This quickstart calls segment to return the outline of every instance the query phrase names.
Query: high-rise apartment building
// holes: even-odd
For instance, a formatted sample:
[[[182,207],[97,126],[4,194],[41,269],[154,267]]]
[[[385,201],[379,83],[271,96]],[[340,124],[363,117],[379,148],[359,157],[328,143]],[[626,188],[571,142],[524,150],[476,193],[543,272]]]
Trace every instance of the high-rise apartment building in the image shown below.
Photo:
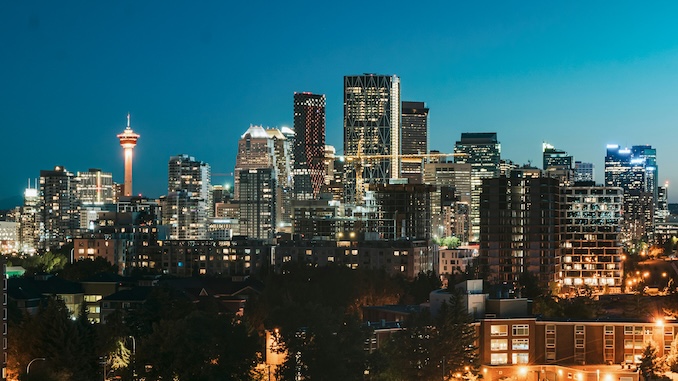
[[[266,131],[273,146],[276,183],[277,190],[275,191],[276,196],[274,203],[276,210],[276,219],[275,224],[278,230],[289,232],[291,229],[291,202],[293,198],[293,147],[288,143],[288,139],[282,131],[276,128],[268,128]]]
[[[236,162],[234,174],[234,197],[237,201],[240,195],[239,186],[240,179],[238,173],[243,170],[250,169],[276,168],[275,161],[276,156],[275,154],[274,143],[265,129],[261,126],[250,125],[249,129],[242,135],[238,143],[238,152],[236,156]]]
[[[542,146],[543,158],[543,169],[548,170],[551,168],[563,168],[572,169],[573,159],[572,155],[568,155],[566,151],[558,149],[548,143],[544,142]]]
[[[163,224],[169,226],[170,232],[170,239],[206,239],[207,217],[212,216],[211,187],[211,176],[210,165],[187,155],[183,154],[171,157],[168,163],[168,193],[163,211]]]
[[[393,219],[395,228],[395,237],[401,238],[420,239],[431,239],[431,194],[435,189],[433,185],[419,184],[378,184],[369,187],[374,193],[375,200],[378,207],[381,220]]]
[[[559,181],[555,178],[543,176],[538,168],[521,168],[511,172],[509,177],[488,178],[483,180],[480,207],[480,243],[479,256],[481,271],[487,275],[487,279],[494,283],[516,282],[522,273],[530,273],[536,276],[541,285],[545,286],[556,278],[556,267],[560,254],[560,218],[562,207]]]
[[[83,206],[101,206],[107,204],[113,204],[114,196],[112,174],[107,172],[102,172],[101,169],[90,169],[86,172],[77,172],[76,183],[77,196]]]
[[[37,183],[35,188],[31,187],[29,181],[29,187],[24,190],[24,200],[19,219],[19,232],[20,252],[31,255],[35,254],[36,250],[39,246],[40,236],[40,223],[38,218],[40,211],[40,201],[39,190],[37,187]]]
[[[364,74],[344,77],[344,155],[354,160],[355,165],[347,171],[345,186],[345,201],[350,202],[360,201],[365,190],[364,184],[387,184],[391,178],[400,178],[399,158],[401,143],[401,117],[400,78],[394,75]]]
[[[658,170],[656,149],[649,145],[636,145],[631,148],[633,159],[637,162],[642,163],[645,170],[645,174],[646,178],[644,191],[651,193],[654,200],[656,203],[659,184],[658,177]]]
[[[594,167],[593,163],[582,162],[580,161],[575,161],[574,176],[574,182],[591,181],[595,181],[594,174]]]
[[[599,289],[606,288],[611,292],[621,292],[623,278],[621,233],[619,227],[622,221],[623,197],[623,192],[621,188],[615,187],[577,184],[563,189],[565,208],[565,217],[562,221],[562,259],[559,264],[557,280],[563,291],[574,288],[579,288],[587,286]]]
[[[431,215],[432,233],[437,237],[456,236],[463,242],[469,242],[470,228],[471,180],[471,165],[467,163],[435,162],[424,164],[424,184],[436,185],[436,189],[431,195],[431,204],[432,210]]]
[[[563,185],[569,185],[572,181],[574,176],[573,171],[573,157],[563,150],[558,149],[548,143],[544,142],[542,146],[543,158],[543,168],[548,176],[558,178]]]
[[[61,247],[76,234],[79,227],[79,203],[77,197],[74,175],[61,166],[57,166],[52,170],[41,170],[39,184],[40,196],[40,204],[38,218],[40,233],[40,248],[46,250]]]
[[[668,181],[662,186],[658,186],[657,197],[657,204],[654,217],[655,217],[655,223],[662,223],[666,221],[670,214],[668,208]]]
[[[236,175],[239,179],[239,192],[238,196],[239,216],[239,233],[250,238],[265,239],[273,239],[276,231],[276,208],[275,203],[277,186],[275,170],[272,168],[262,168],[260,169],[251,169],[239,171]]]
[[[480,196],[483,179],[493,178],[498,176],[500,169],[500,143],[498,142],[496,133],[462,133],[460,140],[456,142],[454,151],[456,163],[467,163],[471,165],[471,234],[470,241],[477,242],[480,234]]]
[[[617,145],[608,145],[605,160],[605,185],[615,187],[621,187],[624,192],[624,210],[623,229],[625,236],[625,240],[653,240],[654,213],[656,209],[658,188],[657,179],[658,166],[656,160],[656,149],[646,145],[634,146],[630,149],[623,149]]]
[[[403,101],[401,109],[402,114],[401,121],[401,176],[408,179],[410,183],[421,183],[423,171],[423,155],[428,154],[428,115],[429,111],[424,102],[417,102]],[[408,155],[414,155],[409,158]]]
[[[295,134],[294,147],[294,198],[300,200],[317,199],[325,180],[325,167],[324,163],[325,147],[325,107],[326,103],[325,95],[313,94],[308,92],[294,93],[294,130]]]

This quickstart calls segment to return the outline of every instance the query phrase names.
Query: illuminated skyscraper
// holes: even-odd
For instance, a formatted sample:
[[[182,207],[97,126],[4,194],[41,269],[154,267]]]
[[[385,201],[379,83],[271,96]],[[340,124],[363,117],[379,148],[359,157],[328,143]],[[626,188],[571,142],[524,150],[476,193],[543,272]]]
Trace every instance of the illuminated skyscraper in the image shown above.
[[[639,145],[623,149],[617,145],[608,145],[605,160],[605,181],[607,186],[622,187],[624,194],[624,209],[623,230],[625,234],[625,239],[634,239],[653,240],[654,215],[657,204],[658,179],[657,175],[658,169],[656,158],[656,150],[648,145]]]
[[[38,216],[40,211],[40,204],[39,189],[31,187],[29,181],[29,187],[25,189],[23,205],[21,209],[20,222],[20,229],[19,236],[21,251],[26,254],[33,255],[38,247],[38,244],[40,236],[40,225]]]
[[[76,188],[77,190],[77,196],[83,206],[90,206],[95,205],[100,206],[106,204],[113,204],[114,193],[113,188],[112,174],[107,172],[103,172],[99,169],[90,169],[86,172],[77,172],[77,178]]]
[[[558,178],[562,185],[569,185],[572,181],[574,176],[573,173],[573,157],[563,150],[558,149],[548,143],[544,142],[542,146],[543,158],[543,168],[547,176],[551,177]]]
[[[296,135],[294,142],[294,192],[295,198],[301,200],[317,198],[324,182],[325,170],[324,160],[325,150],[325,107],[326,103],[325,96],[304,92],[294,94],[294,130]]]
[[[480,211],[479,213],[481,187],[484,179],[497,177],[500,170],[500,143],[498,142],[496,133],[461,133],[461,139],[455,143],[455,163],[466,163],[471,164],[471,232],[470,241],[477,242],[480,232]]]
[[[365,189],[361,184],[387,184],[391,178],[400,178],[399,158],[400,150],[401,118],[400,79],[396,76],[369,74],[344,77],[344,154],[350,157],[356,158],[359,165],[347,170],[347,177],[345,185],[345,201],[354,202],[362,196],[355,197],[357,192],[361,192]],[[362,163],[359,157],[363,157],[366,161]]]
[[[140,135],[133,132],[130,125],[130,115],[128,112],[127,117],[127,127],[122,133],[117,135],[120,141],[121,146],[124,148],[125,165],[124,184],[124,196],[132,196],[132,173],[133,151],[138,139]]]
[[[170,239],[206,239],[207,218],[212,215],[211,200],[211,174],[209,164],[205,163],[187,155],[181,154],[170,158],[168,165],[169,170],[168,191],[163,212],[163,224],[170,226]]]
[[[50,249],[60,247],[73,237],[79,227],[79,204],[77,199],[74,175],[61,166],[56,166],[54,170],[41,170],[39,184],[40,207],[38,217],[40,233],[40,249]]]
[[[594,165],[591,163],[589,163],[578,161],[575,162],[574,180],[575,182],[588,181],[594,181]]]
[[[431,214],[432,234],[438,237],[455,236],[463,242],[469,242],[470,225],[471,183],[471,165],[467,163],[435,162],[424,164],[424,174],[423,180],[425,184],[435,185],[436,189],[431,195],[431,202],[432,210]]]
[[[558,265],[556,281],[563,289],[591,287],[599,289],[607,287],[610,292],[621,292],[623,276],[621,235],[619,230],[622,220],[623,191],[617,187],[600,186],[575,184],[575,186],[563,188],[564,216],[561,220],[562,239],[561,244],[561,259]]]
[[[243,170],[250,169],[275,168],[275,153],[274,142],[264,128],[260,126],[251,125],[241,137],[238,143],[238,152],[236,158],[236,163],[234,173],[234,196],[237,201],[240,195],[239,186],[240,179],[238,173]]]
[[[428,135],[428,115],[429,111],[424,102],[414,102],[402,101],[401,151],[402,155],[422,155],[428,153],[427,137]],[[403,157],[401,161],[401,173],[402,177],[407,178],[410,183],[421,183],[423,170],[421,158],[411,158]]]
[[[251,238],[268,239],[272,239],[276,231],[275,220],[276,222],[276,181],[275,170],[271,168],[240,170],[236,175],[239,179],[240,186],[239,187],[238,203],[239,207],[239,231],[241,235],[245,235]]]

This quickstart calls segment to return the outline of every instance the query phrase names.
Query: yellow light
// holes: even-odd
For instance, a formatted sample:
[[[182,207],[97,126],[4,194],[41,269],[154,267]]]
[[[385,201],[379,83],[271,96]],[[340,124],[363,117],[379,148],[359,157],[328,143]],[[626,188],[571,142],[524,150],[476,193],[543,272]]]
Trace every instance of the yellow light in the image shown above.
[[[522,367],[519,367],[519,373],[521,376],[525,376],[527,374],[528,370],[528,368],[524,366],[520,366]]]

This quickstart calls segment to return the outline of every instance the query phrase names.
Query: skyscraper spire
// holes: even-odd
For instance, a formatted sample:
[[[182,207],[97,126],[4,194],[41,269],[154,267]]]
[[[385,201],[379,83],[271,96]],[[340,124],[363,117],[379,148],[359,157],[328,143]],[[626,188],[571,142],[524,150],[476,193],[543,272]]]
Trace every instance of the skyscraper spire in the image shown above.
[[[127,129],[131,129],[130,119],[131,119],[130,113],[128,111],[127,118]]]

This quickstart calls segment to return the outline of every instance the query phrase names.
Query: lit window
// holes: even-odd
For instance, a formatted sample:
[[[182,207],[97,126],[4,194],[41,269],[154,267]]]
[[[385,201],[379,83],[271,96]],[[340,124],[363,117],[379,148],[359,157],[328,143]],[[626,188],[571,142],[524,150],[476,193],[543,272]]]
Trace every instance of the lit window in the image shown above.
[[[529,354],[527,353],[513,353],[512,356],[512,363],[515,364],[527,364],[529,361]]]
[[[507,325],[492,325],[491,328],[491,336],[507,336],[508,334],[508,330]]]
[[[491,339],[491,350],[493,351],[497,351],[501,350],[504,351],[508,349],[508,340],[506,339]]]
[[[529,339],[525,338],[520,338],[522,339],[512,339],[512,350],[528,350],[529,348]]]
[[[508,363],[508,355],[505,353],[492,353],[491,356],[491,365],[504,365]]]

